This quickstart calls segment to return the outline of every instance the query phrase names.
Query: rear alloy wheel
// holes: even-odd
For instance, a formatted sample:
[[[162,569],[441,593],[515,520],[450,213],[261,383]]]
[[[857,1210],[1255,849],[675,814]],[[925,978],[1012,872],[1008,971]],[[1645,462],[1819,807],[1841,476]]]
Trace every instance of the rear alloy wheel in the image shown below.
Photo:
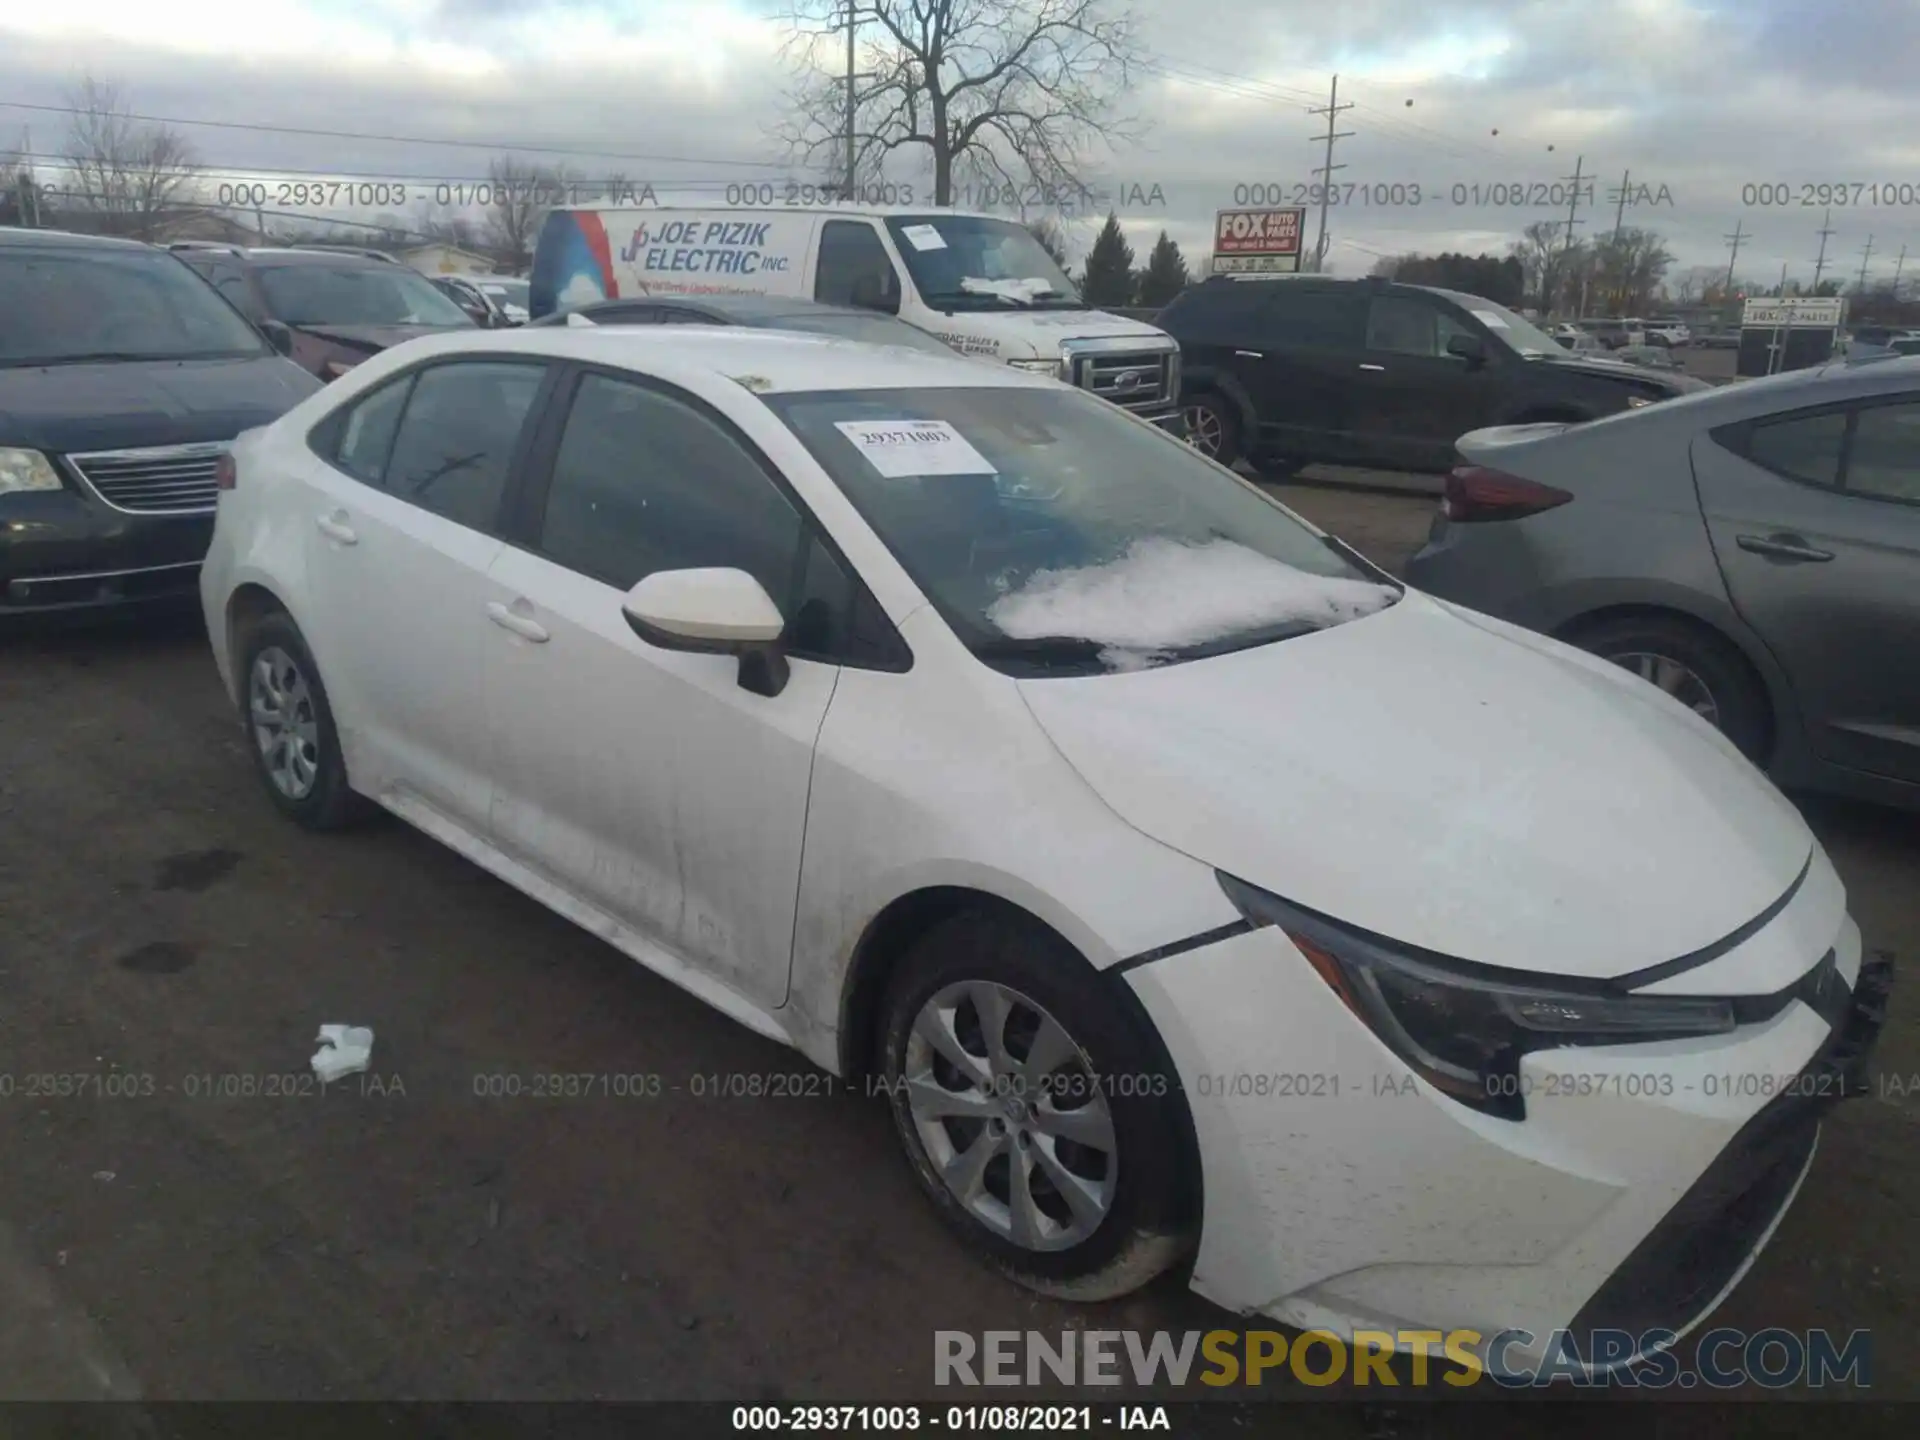
[[[255,620],[237,638],[240,709],[256,766],[274,804],[286,815],[310,830],[339,829],[372,813],[374,806],[351,789],[325,687],[300,631],[286,614],[274,611]]]
[[[1606,621],[1568,635],[1569,642],[1627,669],[1662,690],[1721,730],[1750,760],[1763,765],[1770,743],[1771,711],[1762,685],[1733,646],[1702,626],[1686,620],[1655,615]]]
[[[1184,404],[1182,414],[1187,442],[1206,457],[1224,465],[1232,465],[1240,453],[1237,418],[1220,396],[1204,392],[1190,396]]]
[[[1019,1284],[1055,1297],[1091,1301],[1129,1294],[1177,1261],[1191,1244],[1193,1165],[1183,1097],[1140,1019],[1122,1001],[1113,978],[1097,974],[1051,933],[990,910],[962,913],[934,927],[903,957],[888,987],[881,1017],[879,1065],[903,1147],[918,1181],[950,1229]]]

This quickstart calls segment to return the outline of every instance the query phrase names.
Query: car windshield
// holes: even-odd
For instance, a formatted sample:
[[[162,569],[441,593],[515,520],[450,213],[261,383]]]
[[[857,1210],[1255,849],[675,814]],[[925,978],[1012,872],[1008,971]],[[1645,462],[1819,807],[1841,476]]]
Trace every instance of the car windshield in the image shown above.
[[[262,266],[261,283],[274,317],[291,326],[417,325],[472,328],[474,323],[460,307],[424,277],[404,266],[375,263],[362,264],[300,263]]]
[[[1085,675],[1147,668],[1272,643],[1365,616],[1395,603],[1400,589],[1258,491],[1179,441],[1100,400],[1064,389],[942,388],[762,395],[836,481],[960,638],[983,662],[1015,675]]]
[[[833,335],[867,343],[900,346],[950,356],[957,352],[936,337],[909,324],[884,316],[847,315],[834,313],[812,314],[798,312],[778,317],[768,322],[772,328]]]
[[[1523,317],[1501,305],[1477,296],[1459,295],[1455,299],[1478,320],[1519,353],[1527,358],[1564,354],[1565,347]]]
[[[0,247],[0,366],[17,367],[94,361],[195,359],[261,355],[267,350],[259,334],[201,278],[170,254],[110,246],[28,246]]]
[[[1055,259],[1023,225],[1007,220],[971,216],[934,214],[891,218],[886,223],[923,300],[941,310],[1025,308],[1046,309],[1086,309],[1077,290]]]

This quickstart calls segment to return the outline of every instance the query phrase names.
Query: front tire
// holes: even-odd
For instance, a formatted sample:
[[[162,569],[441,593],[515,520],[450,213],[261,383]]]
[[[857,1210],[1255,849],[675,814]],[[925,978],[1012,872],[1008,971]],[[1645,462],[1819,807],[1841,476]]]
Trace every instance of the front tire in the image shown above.
[[[1241,455],[1240,421],[1232,406],[1219,393],[1201,392],[1189,396],[1183,404],[1182,417],[1186,441],[1207,458],[1230,467]]]
[[[1048,1296],[1079,1301],[1105,1300],[1136,1291],[1181,1258],[1192,1243],[1190,1131],[1180,1090],[1153,1041],[1100,975],[1052,934],[984,909],[945,920],[920,939],[895,972],[881,1013],[881,1073],[910,1168],[945,1223],[970,1248],[1018,1283]]]
[[[284,612],[272,612],[251,623],[238,637],[240,712],[257,772],[274,804],[285,815],[310,830],[325,831],[343,828],[365,817],[373,807],[351,789],[324,684],[300,630]]]

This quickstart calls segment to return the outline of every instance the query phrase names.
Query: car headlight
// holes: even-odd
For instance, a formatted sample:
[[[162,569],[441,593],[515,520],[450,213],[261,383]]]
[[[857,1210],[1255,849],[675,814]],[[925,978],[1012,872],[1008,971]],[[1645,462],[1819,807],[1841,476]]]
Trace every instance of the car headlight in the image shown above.
[[[1058,377],[1061,368],[1059,359],[1033,358],[1035,359],[1011,359],[1007,363],[1013,367],[1032,372]]]
[[[1357,1017],[1424,1080],[1462,1104],[1498,1118],[1522,1121],[1526,1112],[1518,1074],[1520,1057],[1532,1051],[1696,1037],[1730,1032],[1738,1023],[1731,998],[1633,995],[1615,990],[1605,981],[1584,982],[1480,967],[1412,951],[1313,914],[1223,873],[1218,878],[1229,899],[1252,924],[1278,926]]]
[[[37,450],[0,448],[0,494],[33,491],[57,491],[63,488],[61,479],[46,456]]]

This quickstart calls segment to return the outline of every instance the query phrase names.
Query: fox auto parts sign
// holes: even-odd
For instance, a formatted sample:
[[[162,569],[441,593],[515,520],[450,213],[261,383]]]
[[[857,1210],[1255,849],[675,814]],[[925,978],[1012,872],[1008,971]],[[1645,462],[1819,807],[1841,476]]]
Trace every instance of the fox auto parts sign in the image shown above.
[[[1211,270],[1216,274],[1294,273],[1299,270],[1304,214],[1303,208],[1222,210],[1217,213]]]

